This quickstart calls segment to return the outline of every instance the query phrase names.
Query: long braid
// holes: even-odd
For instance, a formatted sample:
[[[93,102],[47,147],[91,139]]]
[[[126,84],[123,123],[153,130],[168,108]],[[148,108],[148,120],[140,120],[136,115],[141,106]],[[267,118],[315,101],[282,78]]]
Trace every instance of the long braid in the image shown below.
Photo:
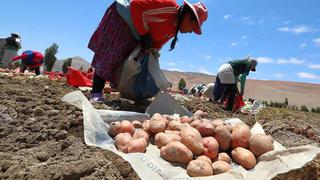
[[[178,22],[175,35],[174,38],[171,43],[169,51],[172,51],[175,47],[176,43],[178,39],[178,33],[180,29],[180,26],[185,14],[185,10],[184,10],[185,8],[184,7],[186,6],[182,5],[184,6],[180,6],[178,10],[177,17],[178,15]]]

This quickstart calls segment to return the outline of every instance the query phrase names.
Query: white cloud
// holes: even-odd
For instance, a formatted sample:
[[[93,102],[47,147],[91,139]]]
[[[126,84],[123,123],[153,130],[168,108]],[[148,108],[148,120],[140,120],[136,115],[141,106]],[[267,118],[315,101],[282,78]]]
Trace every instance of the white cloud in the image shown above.
[[[224,19],[227,20],[232,17],[231,16],[231,15],[228,14],[224,16]]]
[[[176,66],[176,63],[172,62],[166,63],[170,66]]]
[[[243,22],[247,24],[251,25],[255,24],[255,21],[252,17],[248,16],[244,16],[240,17],[239,21]]]
[[[267,57],[258,57],[257,60],[259,63],[272,63],[275,61],[271,58]]]
[[[209,71],[204,69],[199,69],[198,72],[205,74],[212,75],[214,74]]]
[[[303,60],[301,60],[296,58],[292,58],[288,59],[280,58],[279,60],[278,58],[277,64],[292,64],[296,65],[301,64],[305,61]]]
[[[211,59],[213,57],[210,55],[204,55],[204,58],[207,59]]]
[[[307,44],[306,43],[302,43],[298,46],[301,48],[303,48],[307,46]]]
[[[244,40],[248,38],[246,35],[243,35],[241,38],[241,40]]]
[[[320,77],[314,74],[310,73],[302,72],[300,72],[297,74],[299,78],[312,79],[320,79]]]
[[[315,45],[320,47],[320,38],[316,38],[318,39],[313,39],[313,41]]]
[[[297,35],[299,34],[306,33],[314,31],[314,29],[308,26],[304,26],[300,25],[301,26],[287,27],[289,26],[283,27],[281,27],[277,29],[278,31],[285,32],[290,32],[294,34],[298,34]]]
[[[278,78],[283,78],[285,76],[283,74],[279,73],[273,75]]]
[[[310,64],[308,67],[311,69],[319,69],[320,71],[320,64]]]
[[[183,70],[176,68],[171,68],[167,70],[172,71],[176,71],[183,72]]]
[[[238,42],[233,42],[232,41],[231,46],[233,46],[233,47],[238,45]]]

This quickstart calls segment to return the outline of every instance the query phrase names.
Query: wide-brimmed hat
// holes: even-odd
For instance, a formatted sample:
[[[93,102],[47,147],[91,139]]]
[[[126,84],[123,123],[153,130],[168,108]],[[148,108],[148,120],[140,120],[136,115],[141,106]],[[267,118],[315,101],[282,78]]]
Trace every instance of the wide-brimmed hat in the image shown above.
[[[208,15],[207,9],[204,4],[200,2],[193,4],[192,4],[186,0],[184,0],[184,4],[189,6],[191,8],[195,15],[196,16],[198,25],[196,29],[194,29],[194,31],[195,33],[200,35],[201,33],[202,35],[201,27],[203,23],[207,19]]]

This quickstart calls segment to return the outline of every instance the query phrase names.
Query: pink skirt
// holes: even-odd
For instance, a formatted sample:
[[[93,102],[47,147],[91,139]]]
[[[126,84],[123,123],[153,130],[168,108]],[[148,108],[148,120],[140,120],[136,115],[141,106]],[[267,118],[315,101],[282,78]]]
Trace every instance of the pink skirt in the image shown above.
[[[102,19],[98,27],[92,36],[89,43],[88,48],[92,50],[94,54],[92,65],[95,69],[95,73],[102,78],[107,81],[117,84],[117,74],[116,72],[120,66],[121,67],[126,59],[130,54],[134,50],[138,44],[131,32],[129,27],[119,14],[116,9],[116,3],[113,3],[107,10]]]

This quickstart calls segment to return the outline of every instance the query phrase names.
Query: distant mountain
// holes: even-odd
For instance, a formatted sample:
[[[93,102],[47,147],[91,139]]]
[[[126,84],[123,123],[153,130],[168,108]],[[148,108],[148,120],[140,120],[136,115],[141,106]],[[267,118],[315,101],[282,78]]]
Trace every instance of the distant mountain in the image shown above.
[[[71,67],[74,67],[78,69],[82,66],[83,66],[83,70],[87,70],[91,65],[89,62],[84,59],[80,57],[76,56],[77,57],[72,57],[72,62]],[[54,65],[52,71],[62,71],[63,60],[57,60]]]

